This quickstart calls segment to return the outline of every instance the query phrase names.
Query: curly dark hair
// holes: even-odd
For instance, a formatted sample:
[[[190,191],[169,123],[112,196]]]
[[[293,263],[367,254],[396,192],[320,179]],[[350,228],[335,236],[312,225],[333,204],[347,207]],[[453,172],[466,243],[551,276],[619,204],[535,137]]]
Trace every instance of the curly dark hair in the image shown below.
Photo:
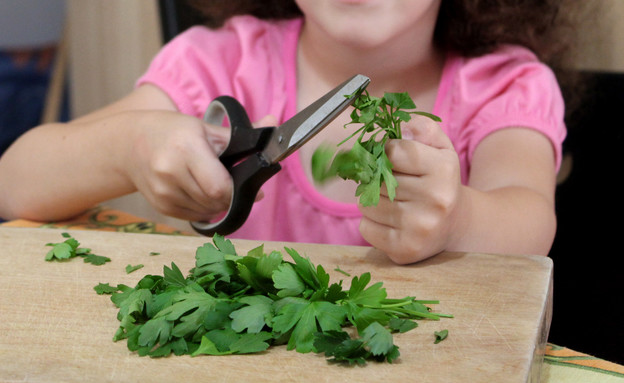
[[[261,19],[273,19],[277,20],[297,17],[303,15],[294,0],[264,0],[260,1],[256,0],[185,0],[188,5],[200,12],[201,16],[205,24],[212,28],[216,28],[220,27],[231,17],[238,15],[249,14],[257,17]]]
[[[478,56],[489,52],[502,44],[516,44],[525,46],[535,52],[542,61],[557,66],[574,43],[574,17],[581,1],[575,0],[442,0],[441,8],[435,33],[436,43],[467,56]],[[235,15],[250,14],[263,19],[284,19],[298,17],[301,13],[294,0],[187,0],[188,4],[200,11],[206,24],[213,28],[221,27],[226,20]]]

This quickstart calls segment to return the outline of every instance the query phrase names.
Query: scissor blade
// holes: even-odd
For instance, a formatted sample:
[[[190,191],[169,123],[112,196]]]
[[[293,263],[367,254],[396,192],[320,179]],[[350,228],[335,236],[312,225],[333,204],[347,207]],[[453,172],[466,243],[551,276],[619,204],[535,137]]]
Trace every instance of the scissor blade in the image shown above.
[[[275,129],[272,136],[263,153],[266,159],[272,163],[276,163],[284,159],[304,144],[326,126],[351,104],[357,95],[367,86],[370,81],[368,77],[358,74],[338,86]]]

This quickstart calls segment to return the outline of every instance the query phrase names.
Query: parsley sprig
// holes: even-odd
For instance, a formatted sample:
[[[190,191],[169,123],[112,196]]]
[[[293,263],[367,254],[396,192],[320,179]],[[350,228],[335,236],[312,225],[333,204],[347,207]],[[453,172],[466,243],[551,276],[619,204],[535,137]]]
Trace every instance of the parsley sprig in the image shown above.
[[[197,249],[195,265],[186,277],[174,263],[164,267],[163,275],[146,275],[132,288],[122,284],[112,287],[107,284],[100,284],[94,288],[98,294],[112,294],[111,299],[118,309],[119,328],[113,337],[115,341],[126,339],[128,348],[142,356],[158,357],[173,354],[212,355],[243,354],[261,352],[274,345],[286,344],[287,349],[303,353],[313,352],[324,353],[331,361],[352,364],[364,364],[368,360],[393,362],[401,355],[393,340],[393,333],[409,331],[417,326],[416,319],[438,320],[449,315],[434,313],[424,304],[436,304],[438,301],[419,301],[412,297],[389,299],[382,282],[371,283],[370,272],[354,277],[348,289],[343,288],[342,281],[330,284],[330,277],[323,267],[313,265],[311,261],[291,248],[284,248],[292,260],[285,260],[281,252],[275,251],[266,254],[262,245],[240,257],[230,241],[217,235],[211,243],[207,243]],[[353,326],[357,334],[354,339],[344,328]]]
[[[45,245],[53,247],[47,253],[45,257],[45,261],[66,261],[76,257],[82,257],[85,263],[90,263],[99,266],[111,261],[111,259],[107,257],[98,255],[92,253],[90,248],[85,248],[79,247],[80,245],[79,241],[72,237],[69,233],[63,232],[61,235],[67,240],[57,243],[48,243]]]
[[[352,105],[354,109],[350,115],[351,121],[345,124],[345,128],[353,124],[361,125],[358,129],[337,145],[340,146],[353,138],[357,137],[353,146],[349,151],[341,150],[335,153],[334,149],[327,146],[320,146],[314,153],[312,159],[312,174],[315,181],[321,183],[336,176],[346,179],[350,179],[359,184],[356,190],[356,195],[363,206],[376,206],[379,201],[381,186],[385,183],[390,201],[394,200],[398,184],[392,172],[393,166],[386,154],[385,145],[389,139],[402,139],[401,124],[410,120],[414,114],[428,117],[439,122],[440,118],[430,113],[416,110],[416,105],[407,92],[399,93],[385,93],[382,98],[372,97],[365,89],[354,101]]]

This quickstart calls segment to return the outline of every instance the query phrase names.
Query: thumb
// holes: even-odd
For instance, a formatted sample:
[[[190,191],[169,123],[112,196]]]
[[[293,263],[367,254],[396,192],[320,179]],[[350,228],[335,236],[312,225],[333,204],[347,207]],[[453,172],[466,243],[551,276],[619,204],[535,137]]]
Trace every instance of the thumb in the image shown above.
[[[402,127],[402,138],[420,142],[420,143],[440,149],[452,148],[452,144],[450,140],[438,123],[425,116],[415,115],[409,122]]]
[[[230,127],[225,127],[210,125],[204,122],[203,125],[206,136],[206,139],[213,151],[218,154],[224,151],[227,146],[229,142],[230,136]]]

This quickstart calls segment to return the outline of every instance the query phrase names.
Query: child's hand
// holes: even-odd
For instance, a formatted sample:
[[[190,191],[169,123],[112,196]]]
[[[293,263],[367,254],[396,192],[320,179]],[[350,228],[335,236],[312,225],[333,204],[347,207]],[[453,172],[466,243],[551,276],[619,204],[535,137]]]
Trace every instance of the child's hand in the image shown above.
[[[378,206],[360,207],[363,217],[360,227],[361,234],[370,244],[383,251],[396,263],[405,264],[418,261],[438,253],[447,247],[455,223],[461,192],[461,181],[459,160],[450,140],[435,121],[421,116],[414,116],[408,125],[403,126],[403,140],[391,140],[386,147],[389,159],[394,165],[394,173],[399,185],[396,190],[397,194],[393,203],[388,199],[383,186]]]
[[[210,125],[198,119],[175,112],[150,112],[139,118],[141,127],[134,137],[127,173],[134,185],[157,210],[164,214],[191,221],[206,221],[229,207],[232,190],[232,181],[230,175],[218,158],[229,142],[229,129]],[[274,117],[267,117],[258,123],[264,125],[274,125]]]

